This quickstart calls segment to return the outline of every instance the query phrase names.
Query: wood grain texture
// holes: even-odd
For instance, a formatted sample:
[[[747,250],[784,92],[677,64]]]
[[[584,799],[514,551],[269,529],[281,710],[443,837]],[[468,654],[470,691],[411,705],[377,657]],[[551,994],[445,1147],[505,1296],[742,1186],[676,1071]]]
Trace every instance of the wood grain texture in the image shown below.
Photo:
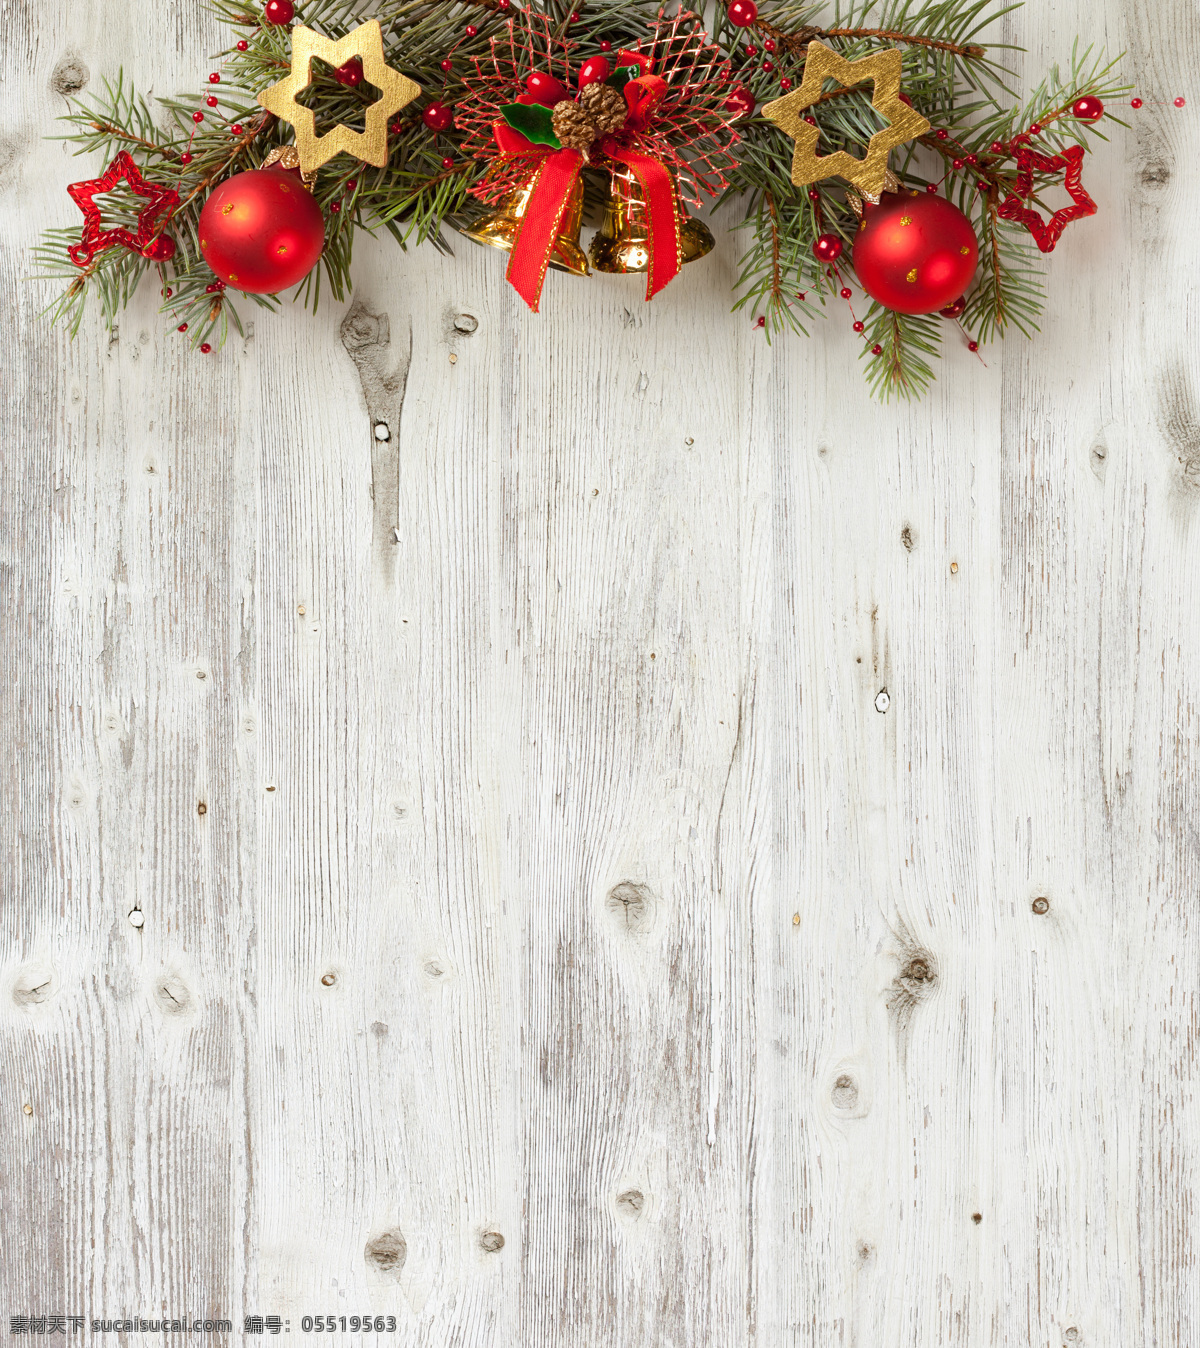
[[[164,93],[201,78],[219,37],[192,7],[83,3],[64,37],[60,8],[35,0],[6,10],[0,198],[4,452],[0,465],[0,717],[7,730],[0,843],[0,1159],[5,1197],[0,1312],[216,1316],[393,1313],[399,1343],[440,1348],[1196,1344],[1200,1289],[1190,1228],[1200,1184],[1196,903],[1200,893],[1200,360],[1195,330],[1197,117],[1172,108],[1200,49],[1195,9],[1179,0],[1034,1],[1009,22],[1033,72],[1066,55],[1077,30],[1127,57],[1147,107],[1091,164],[1101,215],[1068,231],[1053,260],[1044,333],[976,360],[955,347],[932,397],[914,409],[867,402],[844,323],[771,348],[727,307],[736,240],[644,306],[637,278],[548,279],[544,316],[523,313],[494,254],[461,243],[453,260],[363,245],[353,305],[257,323],[217,357],[188,356],[142,294],[111,341],[91,325],[74,345],[41,321],[26,250],[44,221],[63,219],[76,164],[38,139],[66,93],[117,69]]]

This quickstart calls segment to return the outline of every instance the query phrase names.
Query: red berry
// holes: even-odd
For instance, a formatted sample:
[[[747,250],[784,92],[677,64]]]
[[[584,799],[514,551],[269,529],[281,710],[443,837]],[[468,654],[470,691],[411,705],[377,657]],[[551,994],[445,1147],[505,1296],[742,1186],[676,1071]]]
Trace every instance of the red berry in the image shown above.
[[[211,84],[216,84],[220,83],[221,77],[218,72],[211,72],[208,79]]]
[[[511,0],[497,0],[497,7],[502,11],[507,11],[511,6]]]
[[[745,49],[745,54],[750,57],[755,57],[758,53],[758,49],[756,45],[752,44],[748,44]]]
[[[816,202],[820,200],[820,192],[815,188],[810,188],[808,192],[808,197],[811,201]]]
[[[440,63],[440,67],[443,72],[448,73],[452,70],[452,63],[449,59],[445,59]]]
[[[188,323],[184,322],[178,326],[177,331],[181,333],[187,332],[189,327]]]
[[[1131,99],[1130,106],[1134,109],[1140,109],[1143,105],[1142,99],[1134,97],[1136,98]]]
[[[1029,126],[1029,134],[1033,136],[1037,136],[1041,134],[1043,129],[1041,124],[1035,122]]]
[[[346,192],[349,193],[353,192],[357,186],[357,180],[352,178],[346,182],[345,187]]]
[[[938,191],[938,185],[934,183],[928,183],[926,186],[926,192],[929,194],[936,194]]]
[[[231,134],[235,135],[241,135],[243,132],[243,128],[241,124],[235,123],[230,128]]]
[[[776,50],[776,42],[771,38],[767,38],[764,42],[764,50],[770,53],[774,53]]]
[[[736,115],[742,115],[752,113],[755,107],[755,100],[750,90],[743,85],[735,87],[724,101],[723,106],[725,110]]]
[[[249,43],[244,38],[236,43],[237,50],[244,52],[248,50]]]
[[[855,321],[853,325],[853,330],[857,333],[862,333],[865,329],[865,323],[861,321]]]
[[[876,356],[882,355],[882,345],[876,344],[871,349],[871,353]]]
[[[1186,99],[1181,96],[1175,98],[1174,105],[1177,108],[1183,108],[1186,104]]]
[[[810,114],[805,116],[804,120],[808,125],[816,126],[817,124],[816,118]]]
[[[341,209],[340,203],[335,201],[330,206],[330,210],[332,214],[336,214],[340,213]]]
[[[989,153],[996,155],[1004,155],[1006,152],[1006,146],[998,140],[993,142],[989,147]]]
[[[610,67],[607,58],[601,55],[589,57],[582,65],[577,80],[577,85],[581,89],[592,83],[602,83],[610,77]]]
[[[913,107],[911,97],[907,94],[901,91],[898,96],[902,102],[906,104],[906,106]]]
[[[841,297],[846,300],[850,299],[852,295],[852,290],[848,287],[843,287],[840,291]]]
[[[577,11],[570,14],[568,22],[572,24],[579,22],[580,15]]]
[[[166,287],[162,292],[165,298],[169,298],[173,295],[173,291],[171,287]]]
[[[974,340],[968,341],[968,350],[974,353],[978,351],[979,347],[979,343]]]
[[[756,22],[758,11],[754,0],[732,0],[728,7],[728,15],[729,21],[733,26],[742,28],[750,26]]]
[[[185,152],[180,155],[180,163],[185,166],[191,164],[193,157],[190,152]]]
[[[217,283],[209,283],[206,287],[206,293],[211,294],[216,293],[218,289]]]
[[[938,311],[941,316],[950,319],[956,319],[962,315],[966,307],[966,301],[965,296],[961,296],[950,304]]]
[[[769,60],[764,60],[762,64],[762,70],[766,73],[771,73],[774,69],[774,63]]]
[[[204,354],[209,354],[212,350],[210,343],[204,343],[199,347],[199,351]]]
[[[936,132],[936,139],[943,140],[948,139],[949,133],[945,128],[939,128]]]
[[[264,17],[269,24],[280,26],[290,24],[295,14],[294,5],[291,0],[267,0],[264,9]]]
[[[454,166],[454,161],[452,157],[447,156],[442,158],[442,166],[444,170],[451,170]]]
[[[952,168],[955,170],[961,170],[964,165],[964,160],[957,158],[952,161]]]
[[[214,108],[218,106],[218,98],[211,95],[206,98],[207,107]]]
[[[422,119],[427,128],[435,132],[443,132],[452,128],[454,124],[453,114],[450,108],[438,101],[433,101],[422,111]]]
[[[759,328],[764,328],[766,322],[765,317],[761,316],[756,319],[755,326]]]
[[[844,245],[841,239],[833,234],[826,233],[818,237],[813,246],[813,254],[820,262],[835,262],[842,254]]]
[[[785,91],[790,90],[792,86],[792,79],[783,76],[780,81],[780,88]]]
[[[966,158],[966,163],[971,166],[977,166],[979,162],[978,156],[974,154],[969,154]]]
[[[1096,121],[1103,116],[1104,110],[1103,102],[1099,98],[1092,96],[1086,96],[1077,100],[1072,107],[1073,115],[1080,120],[1090,122]]]
[[[338,82],[347,87],[356,87],[360,85],[365,77],[361,57],[352,57],[334,71],[334,77]]]
[[[602,52],[607,52],[611,51],[612,45],[611,41],[607,40],[601,40],[598,45]]]
[[[473,24],[468,24],[465,29],[466,36],[473,37],[477,35],[478,31],[477,27]]]
[[[806,292],[797,292],[797,299],[802,302],[806,299]]]

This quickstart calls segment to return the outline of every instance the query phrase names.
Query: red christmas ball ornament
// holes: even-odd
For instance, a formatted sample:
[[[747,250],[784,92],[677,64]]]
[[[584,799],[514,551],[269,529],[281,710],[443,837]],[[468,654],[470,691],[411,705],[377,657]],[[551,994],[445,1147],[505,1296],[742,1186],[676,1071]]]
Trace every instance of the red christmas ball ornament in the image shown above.
[[[529,95],[542,105],[553,108],[561,101],[571,101],[571,95],[567,88],[554,76],[541,72],[533,71],[526,78],[526,90]]]
[[[295,10],[292,0],[267,0],[264,9],[264,17],[267,23],[279,26],[290,24],[294,16]]]
[[[580,69],[577,82],[580,89],[591,83],[601,83],[609,78],[610,68],[608,60],[603,56],[593,56],[584,62]]]
[[[143,250],[143,256],[152,261],[167,261],[175,255],[177,248],[175,240],[168,235],[162,235],[151,241]],[[171,293],[168,288],[167,295]]]
[[[364,68],[360,57],[352,57],[334,71],[335,80],[347,87],[358,87],[364,80]]]
[[[452,128],[454,124],[453,114],[450,108],[438,101],[429,104],[422,112],[422,119],[427,128],[435,132],[443,132]]]
[[[221,183],[207,199],[199,219],[200,248],[206,263],[221,280],[246,293],[274,293],[290,288],[304,278],[317,262],[324,246],[325,228],[321,210],[294,174],[275,168],[245,171]]]
[[[826,233],[818,237],[813,246],[813,254],[819,261],[829,263],[835,262],[840,258],[844,247],[843,242],[837,235]]]
[[[954,205],[940,196],[885,193],[877,206],[867,205],[854,246],[854,267],[863,289],[880,304],[902,313],[925,314],[944,308],[964,293],[974,275],[978,259],[978,244],[970,220]]]
[[[728,7],[728,17],[731,24],[736,27],[743,28],[751,26],[756,22],[758,14],[757,6],[753,0],[732,0]]]
[[[752,114],[755,107],[755,100],[751,91],[742,84],[733,89],[724,101],[723,105],[726,110],[736,115]]]

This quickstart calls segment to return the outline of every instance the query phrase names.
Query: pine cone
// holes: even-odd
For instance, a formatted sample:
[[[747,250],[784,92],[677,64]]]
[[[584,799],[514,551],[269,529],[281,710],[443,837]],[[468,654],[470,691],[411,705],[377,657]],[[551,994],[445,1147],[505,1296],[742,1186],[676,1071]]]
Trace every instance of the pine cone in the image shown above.
[[[594,122],[599,134],[614,132],[624,124],[627,114],[627,106],[623,95],[615,89],[600,82],[584,85],[579,94],[579,104]]]
[[[563,147],[575,149],[586,154],[597,136],[597,126],[585,110],[576,102],[563,100],[553,108],[552,121],[553,128]]]

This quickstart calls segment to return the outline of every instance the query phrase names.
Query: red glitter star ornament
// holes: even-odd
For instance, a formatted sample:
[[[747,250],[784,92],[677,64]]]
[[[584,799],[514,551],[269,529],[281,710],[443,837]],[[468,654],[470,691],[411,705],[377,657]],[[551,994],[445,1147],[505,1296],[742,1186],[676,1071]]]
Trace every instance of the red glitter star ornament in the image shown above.
[[[167,220],[180,203],[176,191],[146,181],[129,153],[121,151],[114,158],[101,178],[70,184],[66,190],[84,215],[84,224],[80,242],[68,248],[70,259],[79,267],[86,267],[97,254],[116,244],[120,244],[152,260],[165,260],[175,253],[175,241],[161,232]],[[148,200],[138,215],[136,234],[122,227],[103,229],[101,211],[93,198],[114,189],[123,180],[134,194]]]
[[[1067,224],[1073,221],[1096,213],[1096,204],[1081,184],[1081,168],[1085,150],[1077,144],[1057,155],[1042,155],[1022,144],[1016,148],[1015,156],[1019,170],[1015,192],[1010,192],[998,211],[1000,217],[1022,224],[1032,235],[1040,251],[1047,254],[1053,250]],[[1022,204],[1033,194],[1033,173],[1051,175],[1065,169],[1063,184],[1073,203],[1055,212],[1049,221],[1044,221],[1038,212]]]

